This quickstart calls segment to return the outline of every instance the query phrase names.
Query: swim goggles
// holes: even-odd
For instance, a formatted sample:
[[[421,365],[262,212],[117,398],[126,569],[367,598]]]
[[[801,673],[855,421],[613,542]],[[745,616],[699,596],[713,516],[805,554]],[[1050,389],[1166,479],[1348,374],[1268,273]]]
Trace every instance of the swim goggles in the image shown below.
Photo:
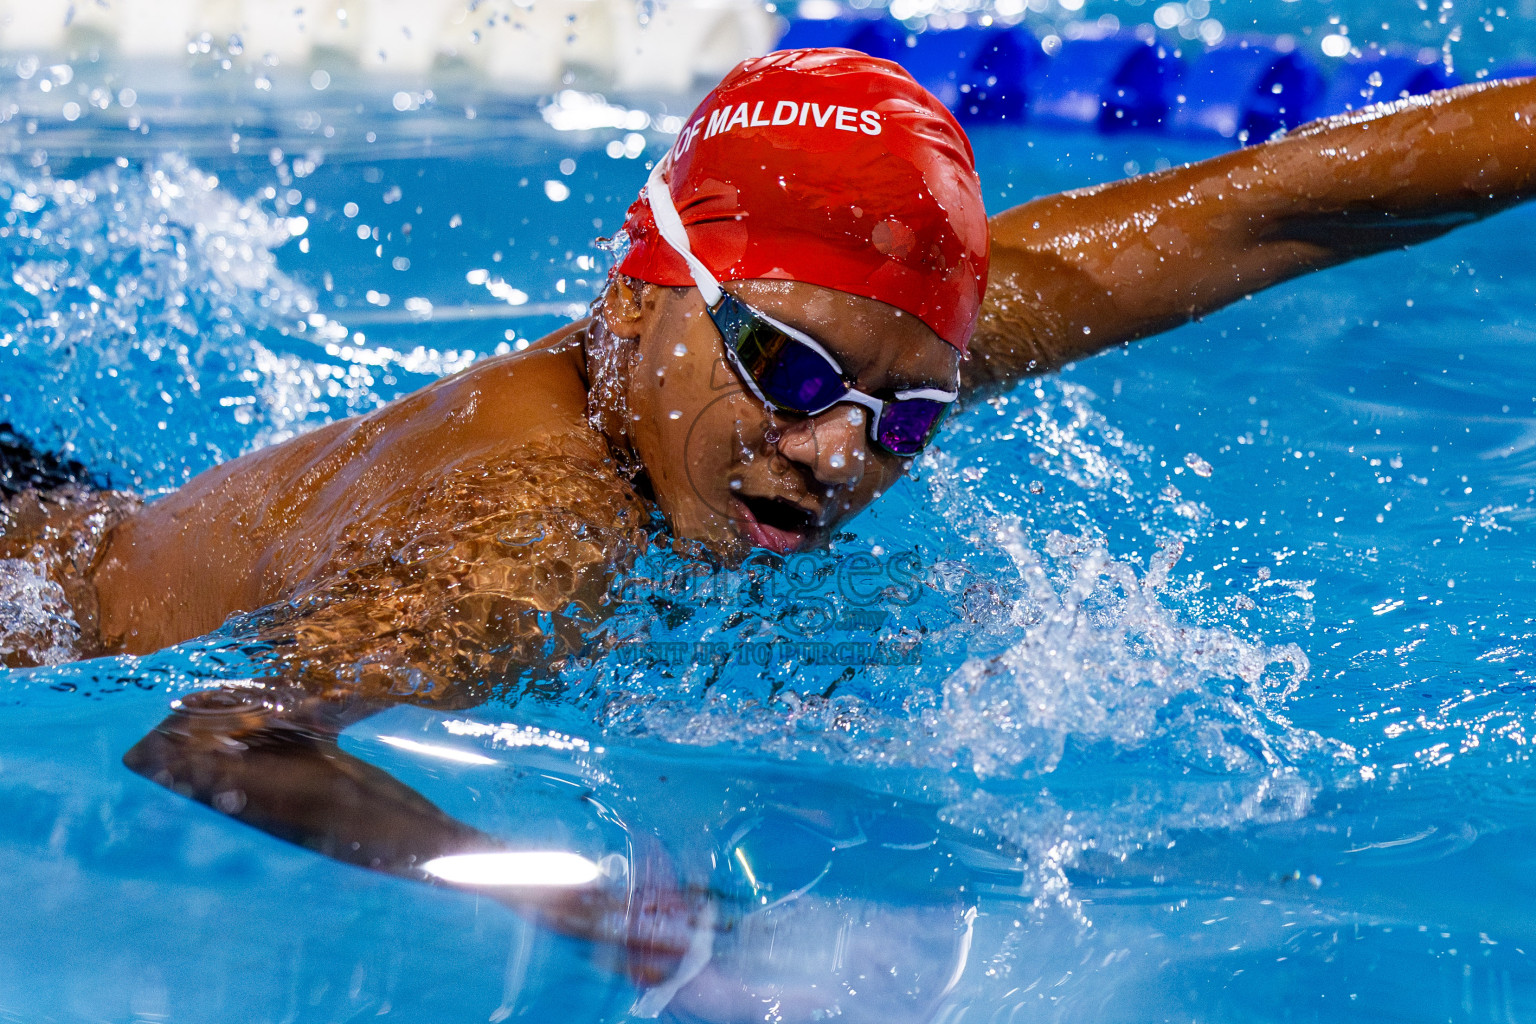
[[[852,402],[870,411],[869,433],[875,444],[900,457],[914,457],[930,442],[958,394],[928,387],[899,391],[886,401],[855,389],[836,359],[813,338],[760,312],[726,291],[693,252],[663,176],[668,161],[660,160],[650,174],[646,190],[659,235],[684,258],[712,319],[721,335],[728,360],[755,397],[770,409],[814,417],[839,403]]]

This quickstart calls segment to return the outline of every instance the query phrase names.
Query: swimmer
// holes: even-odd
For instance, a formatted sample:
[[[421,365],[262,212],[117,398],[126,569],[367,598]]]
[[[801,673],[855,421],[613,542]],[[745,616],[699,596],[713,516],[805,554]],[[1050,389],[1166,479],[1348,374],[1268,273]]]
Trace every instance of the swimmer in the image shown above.
[[[756,546],[783,554],[813,547],[895,484],[954,408],[1085,356],[1154,334],[1303,273],[1434,237],[1528,198],[1536,180],[1536,80],[1482,83],[1316,122],[1271,141],[1194,164],[1040,199],[986,218],[968,140],[945,109],[895,65],[842,50],[781,52],[737,66],[694,113],[627,216],[628,248],[589,315],[518,353],[489,359],[378,410],[235,459],[148,503],[111,491],[23,489],[5,504],[0,557],[30,559],[47,571],[75,612],[80,656],[149,652],[226,626],[267,661],[265,685],[190,696],[125,758],[133,770],[243,821],[346,862],[420,879],[427,858],[499,844],[445,815],[399,782],[340,751],[336,736],[357,719],[402,700],[452,710],[537,686],[604,610],[609,580],[657,539],[737,559]],[[709,896],[678,887],[660,854],[626,896],[502,897],[553,927],[622,950],[631,978],[682,998],[708,981]],[[39,652],[12,649],[6,664],[34,664]]]

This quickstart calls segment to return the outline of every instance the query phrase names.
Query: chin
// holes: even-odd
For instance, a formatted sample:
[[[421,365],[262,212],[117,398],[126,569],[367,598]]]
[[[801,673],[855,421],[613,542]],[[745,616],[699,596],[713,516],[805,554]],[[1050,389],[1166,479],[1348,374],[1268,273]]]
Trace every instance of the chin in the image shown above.
[[[663,507],[674,550],[681,554],[710,559],[729,566],[739,565],[753,550],[751,542],[743,537],[728,517],[702,509],[684,509],[670,511]]]

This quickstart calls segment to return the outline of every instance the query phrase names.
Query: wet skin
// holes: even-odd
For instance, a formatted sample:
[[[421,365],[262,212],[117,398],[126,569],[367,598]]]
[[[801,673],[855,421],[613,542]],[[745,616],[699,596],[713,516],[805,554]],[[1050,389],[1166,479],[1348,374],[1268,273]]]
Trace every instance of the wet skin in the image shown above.
[[[478,696],[455,690],[451,678],[483,674],[475,650],[500,646],[532,617],[573,602],[596,608],[595,594],[637,541],[635,510],[653,501],[676,535],[733,556],[754,544],[783,550],[813,544],[888,488],[904,471],[903,461],[874,449],[847,404],[811,418],[773,416],[740,388],[696,292],[619,282],[609,290],[595,320],[555,333],[520,355],[490,359],[367,416],[342,422],[218,467],[116,523],[94,568],[104,650],[147,651],[210,631],[233,612],[286,601],[285,642],[300,655],[282,674],[283,696],[230,692],[191,698],[124,758],[133,770],[255,826],[347,862],[420,880],[422,859],[446,851],[496,847],[497,841],[454,822],[406,787],[343,753],[334,740],[347,724],[400,699],[464,707]],[[1157,174],[1036,200],[992,218],[993,264],[981,320],[965,361],[916,320],[873,301],[790,282],[737,282],[731,291],[824,342],[866,392],[959,383],[972,398],[1094,352],[1160,331],[1307,271],[1432,237],[1528,198],[1536,184],[1536,82],[1524,80],[1472,86],[1313,124],[1278,140]],[[663,867],[651,872],[641,901],[595,893],[513,904],[555,928],[625,950],[626,968],[637,981],[655,982],[683,959],[701,916],[698,895],[685,896]],[[337,666],[391,663],[447,685],[398,691]],[[4,535],[0,551],[29,549],[30,539]],[[461,660],[430,661],[446,648]]]
[[[659,506],[676,534],[739,552],[742,541],[781,552],[805,548],[869,504],[903,475],[909,462],[872,443],[865,409],[845,402],[812,417],[772,413],[746,389],[725,360],[720,336],[696,290],[642,286],[635,293],[622,283],[610,292],[605,311],[608,328],[627,342],[627,443],[644,466]],[[957,390],[959,353],[916,318],[881,302],[794,282],[748,281],[727,286],[754,308],[812,336],[831,352],[859,390],[879,397],[918,386]]]
[[[541,441],[634,465],[675,533],[729,553],[751,543],[783,550],[810,544],[891,486],[902,462],[873,448],[846,404],[811,419],[770,416],[739,387],[695,290],[621,286],[607,294],[602,319],[623,352],[621,387],[589,389],[599,367],[578,323],[517,355],[491,359],[368,416],[339,423],[211,470],[116,527],[96,572],[103,650],[147,651],[209,631],[230,614],[300,594],[330,567],[348,524],[386,497],[429,486],[447,467],[467,459],[491,460],[525,442]],[[1273,142],[1126,181],[1035,200],[992,218],[993,265],[981,321],[960,369],[962,388],[975,395],[1183,322],[1298,274],[1424,239],[1525,199],[1536,181],[1536,83],[1521,80],[1466,87],[1315,123]],[[736,293],[822,340],[869,392],[914,385],[951,386],[957,354],[914,318],[870,300],[792,282],[738,282]]]
[[[591,333],[585,321],[547,337],[523,353],[489,359],[367,416],[349,419],[214,468],[115,527],[94,576],[103,649],[142,653],[208,632],[234,613],[290,598],[322,584],[335,572],[352,524],[444,478],[457,464],[519,457],[521,446],[535,442],[603,467],[620,462],[642,467],[640,478],[679,537],[697,540],[727,557],[743,555],[752,543],[786,552],[811,544],[873,500],[903,474],[907,462],[871,444],[862,408],[845,403],[814,417],[772,414],[746,390],[725,361],[721,340],[696,291],[618,282],[600,309],[603,325]],[[741,298],[820,339],[868,394],[918,386],[955,388],[959,354],[914,317],[872,300],[796,282],[740,282],[730,286]],[[621,374],[620,388],[589,399],[589,380],[605,370]],[[592,334],[606,342],[595,352]]]

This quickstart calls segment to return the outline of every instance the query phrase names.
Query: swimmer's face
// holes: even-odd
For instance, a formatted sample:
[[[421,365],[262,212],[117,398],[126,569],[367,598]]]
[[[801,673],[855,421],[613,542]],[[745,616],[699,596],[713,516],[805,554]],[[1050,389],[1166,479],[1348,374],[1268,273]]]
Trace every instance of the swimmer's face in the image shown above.
[[[634,293],[621,284],[610,290],[604,313],[611,331],[633,344],[627,380],[628,432],[633,450],[644,465],[658,502],[677,535],[701,541],[720,552],[739,555],[754,545],[783,553],[813,546],[889,488],[904,474],[910,461],[887,452],[870,439],[868,410],[842,402],[814,417],[769,411],[745,386],[725,358],[722,340],[696,289],[637,285]],[[910,388],[957,389],[959,354],[919,319],[878,301],[804,283],[757,280],[725,286],[750,306],[815,338],[834,356],[859,389],[880,399]]]

